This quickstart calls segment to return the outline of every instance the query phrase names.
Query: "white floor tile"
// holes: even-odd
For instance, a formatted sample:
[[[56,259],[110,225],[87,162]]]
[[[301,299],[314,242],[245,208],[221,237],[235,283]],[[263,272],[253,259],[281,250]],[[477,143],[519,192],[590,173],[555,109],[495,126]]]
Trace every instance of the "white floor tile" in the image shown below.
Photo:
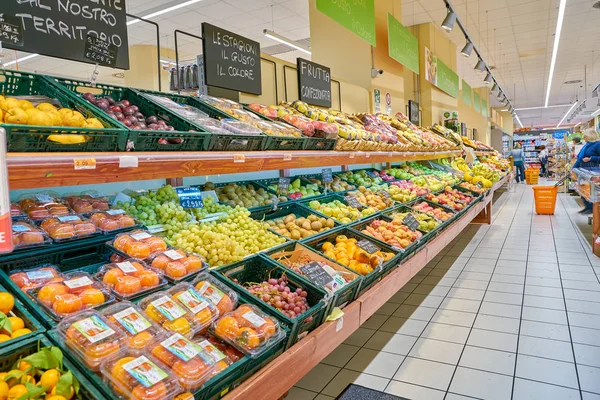
[[[433,389],[398,381],[392,380],[384,391],[388,393],[405,398],[413,400],[444,400],[445,392],[439,390]]]
[[[423,359],[455,365],[459,359],[463,349],[463,345],[425,338],[419,338],[408,355],[411,357]]]
[[[508,376],[461,367],[459,366],[457,369],[449,389],[453,393],[460,394],[477,398],[489,400],[510,400],[511,396],[513,378]]]
[[[459,366],[508,375],[513,376],[515,365],[516,354],[512,353],[478,347],[466,346],[460,359]]]
[[[384,352],[380,352],[373,350],[363,348],[346,364],[345,369],[349,369],[354,371],[363,372],[367,374],[378,376],[384,378],[391,379],[405,357],[401,355]]]
[[[447,389],[455,369],[455,366],[431,361],[407,357],[396,374],[393,379],[399,381],[418,385],[445,391]]]
[[[574,364],[519,354],[517,358],[516,376],[522,378],[578,389],[579,388]]]
[[[578,390],[570,389],[554,385],[518,378],[516,378],[514,384],[513,400],[537,400],[541,399],[548,400],[580,400],[580,395]]]

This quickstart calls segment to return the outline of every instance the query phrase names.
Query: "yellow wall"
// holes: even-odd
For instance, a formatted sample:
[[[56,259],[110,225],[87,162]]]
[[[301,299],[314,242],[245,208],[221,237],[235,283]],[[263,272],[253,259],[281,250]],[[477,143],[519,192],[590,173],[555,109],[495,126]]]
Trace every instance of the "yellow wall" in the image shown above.
[[[157,46],[153,45],[135,45],[129,47],[130,69],[124,72],[124,85],[129,87],[153,90],[158,90]],[[161,73],[162,85],[162,91],[169,91],[169,72],[163,69]],[[161,56],[170,59],[175,59],[175,53],[173,49],[165,48],[161,48]]]

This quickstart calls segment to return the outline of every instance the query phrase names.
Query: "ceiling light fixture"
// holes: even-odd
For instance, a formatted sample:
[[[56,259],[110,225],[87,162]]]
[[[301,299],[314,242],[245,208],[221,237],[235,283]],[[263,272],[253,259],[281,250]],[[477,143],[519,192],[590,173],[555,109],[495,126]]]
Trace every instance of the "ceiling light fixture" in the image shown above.
[[[575,107],[578,103],[578,101],[574,102],[566,113],[557,125],[556,128],[559,128],[562,123]]]
[[[199,2],[203,0],[191,0],[154,12],[141,17],[141,18],[145,19],[149,19],[169,12],[170,12]],[[132,20],[127,22],[127,26],[132,25],[142,21],[139,19],[134,19]]]
[[[548,80],[546,97],[545,102],[545,106],[548,107],[551,89],[553,77],[557,56],[560,38],[564,17],[566,5],[566,0],[560,0],[558,15],[557,26],[555,33],[555,38],[553,47],[553,51],[551,60],[550,69]]]
[[[36,57],[40,55],[36,53],[35,53],[24,57],[10,61],[4,64],[4,67],[6,67],[14,65],[20,62],[22,62]]]
[[[582,122],[578,122],[574,127],[575,127],[579,126]]]
[[[485,70],[486,69],[486,65],[484,61],[480,58],[479,58],[477,63],[474,69],[481,72]]]
[[[487,72],[487,74],[484,80],[484,83],[488,85],[491,84],[493,80],[492,76],[490,72]]]
[[[520,119],[516,113],[515,112],[514,116],[519,124],[521,128],[525,128],[524,127]]]
[[[491,91],[493,95],[495,91],[496,92],[498,88],[498,84],[494,81],[494,84],[491,90]]]
[[[473,49],[473,44],[469,41],[467,41],[465,45],[461,51],[461,53],[463,56],[468,58],[471,54]]]
[[[311,51],[307,48],[292,40],[284,37],[270,30],[264,29],[263,32],[266,37],[273,40],[286,45],[295,49],[303,52],[311,56]]]
[[[455,13],[449,8],[446,16],[441,26],[443,29],[449,32],[453,30],[456,20],[457,17]]]
[[[592,113],[591,116],[591,117],[595,117],[596,115],[600,114],[600,107],[599,109]]]
[[[516,109],[517,111],[532,110],[548,108],[556,108],[565,107],[570,105],[570,102],[569,104],[565,104],[549,106],[543,107],[545,106],[541,106],[522,108],[518,108]]]

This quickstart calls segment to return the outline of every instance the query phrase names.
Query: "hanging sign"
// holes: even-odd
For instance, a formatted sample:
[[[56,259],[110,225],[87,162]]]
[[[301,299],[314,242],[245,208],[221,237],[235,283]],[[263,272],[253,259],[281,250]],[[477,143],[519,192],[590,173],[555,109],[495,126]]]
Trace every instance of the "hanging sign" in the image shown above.
[[[332,170],[331,168],[324,168],[326,169],[322,169],[322,183],[329,183],[333,181]]]
[[[202,23],[203,50],[205,81],[206,85],[259,95],[262,94],[260,48],[260,43],[207,23]]]
[[[425,77],[427,81],[454,98],[458,98],[459,92],[458,75],[445,64],[426,47],[425,48]]]
[[[378,89],[374,89],[374,112],[377,113],[381,112],[381,91]]]
[[[321,12],[351,31],[364,40],[373,46],[376,46],[375,0],[316,0],[316,9]]]
[[[419,74],[419,58],[418,39],[394,17],[388,13],[388,46],[389,56],[403,65],[412,71],[416,74]]]
[[[331,79],[330,68],[301,58],[297,58],[298,81],[299,95],[300,100],[313,105],[331,108]]]
[[[470,107],[472,106],[472,90],[470,86],[466,81],[462,80],[462,100],[464,104]]]
[[[3,32],[10,27],[10,35],[8,39],[2,34],[2,45],[7,48],[93,64],[101,62],[86,56],[89,36],[100,39],[111,47],[114,58],[109,66],[122,69],[129,69],[127,22],[125,0],[92,1],[88,0],[2,0],[0,15],[4,21],[2,25]]]
[[[481,112],[481,99],[480,95],[476,92],[474,92],[473,100],[474,104],[473,104],[475,111],[480,112]]]

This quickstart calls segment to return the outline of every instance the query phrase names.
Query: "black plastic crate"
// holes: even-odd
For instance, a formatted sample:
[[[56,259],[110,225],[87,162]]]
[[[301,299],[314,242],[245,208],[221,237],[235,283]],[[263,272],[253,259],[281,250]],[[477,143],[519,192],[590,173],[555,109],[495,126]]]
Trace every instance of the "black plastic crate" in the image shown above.
[[[77,97],[65,91],[46,77],[41,75],[16,71],[0,69],[0,93],[7,97],[14,96],[43,95],[56,100],[64,107],[81,112],[84,117],[97,119],[106,127],[102,129],[93,128],[22,125],[5,123],[1,126],[6,129],[8,149],[9,152],[109,152],[124,151],[127,143],[128,131],[104,114],[100,113]],[[68,135],[66,134],[85,136],[85,142],[69,144],[50,141],[49,137],[55,135]]]
[[[310,150],[329,151],[334,150],[337,143],[337,139],[328,139],[324,138],[308,137],[305,145],[304,150]]]

